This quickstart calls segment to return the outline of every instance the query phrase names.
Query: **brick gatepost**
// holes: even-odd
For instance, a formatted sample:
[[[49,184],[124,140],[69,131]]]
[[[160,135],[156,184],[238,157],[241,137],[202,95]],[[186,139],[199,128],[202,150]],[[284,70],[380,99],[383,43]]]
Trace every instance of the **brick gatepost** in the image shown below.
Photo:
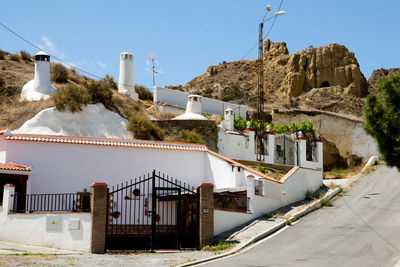
[[[202,248],[213,243],[214,239],[214,208],[213,187],[213,183],[203,183],[198,185],[199,203],[199,247]]]
[[[91,253],[100,254],[105,253],[106,249],[106,230],[108,210],[107,209],[107,197],[108,199],[107,184],[105,183],[92,183],[91,186],[91,213],[92,217],[91,224],[92,222],[91,240],[90,249]]]

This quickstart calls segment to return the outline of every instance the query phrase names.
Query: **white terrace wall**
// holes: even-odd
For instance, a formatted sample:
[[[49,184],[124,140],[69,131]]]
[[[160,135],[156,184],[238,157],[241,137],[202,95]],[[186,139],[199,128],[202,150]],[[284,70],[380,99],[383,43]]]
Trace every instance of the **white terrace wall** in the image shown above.
[[[85,188],[89,189],[91,182],[105,182],[111,186],[136,178],[140,175],[151,173],[153,169],[172,176],[177,179],[183,179],[192,186],[196,187],[198,183],[209,182],[204,179],[210,176],[204,176],[203,166],[206,152],[153,149],[144,149],[124,147],[93,145],[63,144],[40,142],[30,142],[6,140],[7,151],[6,162],[16,162],[33,167],[34,175],[30,177],[31,183],[30,193],[60,193],[81,191]]]
[[[179,106],[186,107],[187,101],[187,97],[191,94],[180,91],[162,87],[154,86],[154,104],[161,102]],[[202,112],[220,115],[223,116],[225,108],[231,107],[237,117],[240,115],[244,118],[246,118],[246,107],[244,106],[226,102],[214,99],[203,97],[202,100]]]
[[[13,199],[9,197],[15,192],[13,187],[11,192],[9,187],[4,187],[3,206],[0,206],[0,240],[17,243],[30,244],[49,247],[79,251],[85,252],[89,252],[90,248],[91,218],[91,213],[72,213],[48,214],[44,213],[26,214],[9,213],[10,206],[8,205]],[[54,230],[47,229],[47,220],[57,219],[60,229]],[[73,221],[75,222],[79,221],[78,229],[75,227],[70,227],[69,223]]]
[[[304,199],[308,191],[313,192],[317,190],[322,184],[322,171],[310,169],[295,167],[286,175],[289,178],[283,177],[284,182],[282,185],[282,206],[284,206]]]
[[[264,180],[263,190],[264,196],[256,195],[251,198],[249,202],[251,203],[251,211],[246,213],[242,212],[235,212],[219,210],[214,210],[214,234],[217,235],[241,225],[259,217],[266,213],[270,212],[284,206],[304,199],[308,190],[309,191],[314,192],[322,185],[322,171],[309,169],[298,167],[294,167],[286,176],[282,178],[283,183],[278,183],[259,177],[254,178]]]

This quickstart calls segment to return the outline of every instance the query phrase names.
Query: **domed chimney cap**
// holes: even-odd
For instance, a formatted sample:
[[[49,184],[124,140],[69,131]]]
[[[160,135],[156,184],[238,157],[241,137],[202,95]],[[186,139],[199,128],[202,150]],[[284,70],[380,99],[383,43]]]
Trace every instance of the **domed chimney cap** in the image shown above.
[[[41,51],[36,54],[35,55],[35,61],[48,61],[48,62],[50,61],[50,57],[46,52],[42,51]]]

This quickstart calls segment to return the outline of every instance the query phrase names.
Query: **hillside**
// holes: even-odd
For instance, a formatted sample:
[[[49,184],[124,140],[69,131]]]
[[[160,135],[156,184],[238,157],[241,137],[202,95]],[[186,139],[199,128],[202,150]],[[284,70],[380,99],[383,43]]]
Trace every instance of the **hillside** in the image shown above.
[[[264,86],[266,93],[266,111],[285,108],[315,109],[357,116],[361,116],[361,110],[365,97],[371,89],[360,69],[355,55],[344,46],[335,43],[315,48],[311,46],[305,50],[290,55],[285,43],[276,43],[266,40],[264,44]],[[210,66],[204,74],[183,85],[169,87],[187,92],[234,102],[241,104],[245,104],[254,109],[257,102],[257,60],[242,60],[231,62],[224,62],[216,66]]]
[[[10,54],[0,50],[0,124],[0,129],[8,127],[12,129],[18,128],[26,121],[42,110],[55,105],[52,100],[48,100],[28,102],[20,102],[19,99],[23,85],[34,78],[34,58],[28,54],[23,53],[15,54]],[[64,68],[67,72],[67,80],[62,83],[51,82],[53,86],[60,89],[70,84],[75,84],[80,85],[93,79],[81,75],[75,71]],[[54,67],[61,64],[51,63],[51,68],[54,69]]]

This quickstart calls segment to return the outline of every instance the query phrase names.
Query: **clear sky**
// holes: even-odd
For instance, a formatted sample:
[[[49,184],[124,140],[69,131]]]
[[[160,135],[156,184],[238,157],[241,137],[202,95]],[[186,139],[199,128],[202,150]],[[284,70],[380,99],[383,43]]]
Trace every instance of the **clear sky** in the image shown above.
[[[281,0],[262,1],[258,0],[205,0],[199,1],[177,0],[131,1],[89,0],[15,0],[2,2],[0,21],[21,35],[50,53],[76,66],[99,76],[110,74],[118,81],[120,52],[127,51],[134,53],[135,83],[151,87],[153,82],[146,63],[147,55],[156,54],[159,59],[158,68],[164,72],[156,77],[157,86],[184,84],[205,72],[208,66],[217,64],[223,61],[239,60],[257,43],[259,22],[264,14],[266,5],[271,4],[275,13]],[[373,69],[399,67],[400,63],[399,45],[400,37],[398,30],[400,23],[400,0],[373,1],[363,0],[284,0],[281,9],[287,12],[284,16],[278,17],[269,37],[273,41],[286,42],[290,53],[312,46],[316,47],[334,42],[342,44],[355,53],[362,71],[368,80]],[[13,53],[26,50],[33,54],[39,51],[0,27],[0,48]],[[255,48],[246,58],[253,59],[258,56]],[[267,23],[265,27],[266,31],[271,25]]]

